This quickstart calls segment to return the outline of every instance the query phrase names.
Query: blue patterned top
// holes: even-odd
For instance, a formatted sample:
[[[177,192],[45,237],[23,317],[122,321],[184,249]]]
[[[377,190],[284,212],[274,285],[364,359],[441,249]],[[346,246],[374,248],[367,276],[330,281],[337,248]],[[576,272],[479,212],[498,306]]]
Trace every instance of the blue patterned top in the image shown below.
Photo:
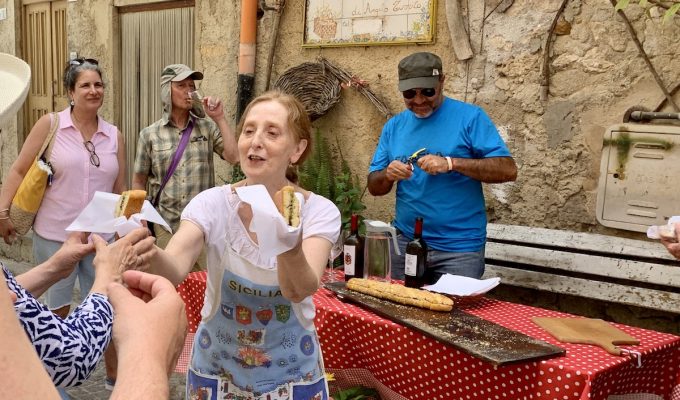
[[[77,308],[65,319],[61,319],[19,285],[10,271],[0,263],[9,289],[18,296],[14,305],[17,316],[43,364],[55,385],[59,387],[68,387],[77,386],[84,382],[95,368],[111,339],[113,316],[113,309],[106,296],[96,293],[89,294]]]

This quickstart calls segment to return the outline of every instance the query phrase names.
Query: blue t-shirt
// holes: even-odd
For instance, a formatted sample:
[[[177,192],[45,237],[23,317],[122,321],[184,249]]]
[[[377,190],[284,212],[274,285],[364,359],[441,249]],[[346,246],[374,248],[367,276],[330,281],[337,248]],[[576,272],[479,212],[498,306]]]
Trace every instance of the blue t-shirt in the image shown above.
[[[423,217],[423,238],[431,249],[450,252],[460,252],[479,251],[484,245],[486,237],[486,222],[485,205],[481,182],[456,172],[433,175],[427,174],[414,163],[415,168],[411,178],[397,182],[396,201],[396,216],[393,224],[408,237],[412,238],[416,217]],[[445,97],[442,105],[426,118],[417,118],[413,112],[406,110],[390,119],[385,125],[368,172],[384,170],[394,160],[406,162],[409,156],[421,148],[427,148],[419,157],[430,154],[455,158],[467,158],[476,159],[496,157],[511,157],[510,153],[492,121],[480,107]]]

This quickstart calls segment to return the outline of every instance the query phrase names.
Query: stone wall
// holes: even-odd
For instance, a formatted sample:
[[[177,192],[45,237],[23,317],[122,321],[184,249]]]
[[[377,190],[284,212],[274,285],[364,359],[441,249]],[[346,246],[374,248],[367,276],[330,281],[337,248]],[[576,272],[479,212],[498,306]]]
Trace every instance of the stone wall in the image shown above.
[[[395,114],[404,108],[397,87],[396,65],[401,58],[415,51],[431,51],[442,56],[446,76],[445,92],[448,96],[481,105],[497,124],[519,166],[518,180],[513,183],[486,186],[490,220],[502,223],[596,232],[642,239],[642,234],[606,228],[598,224],[595,217],[596,194],[603,134],[608,126],[620,122],[626,109],[637,104],[654,108],[663,97],[625,28],[607,0],[573,0],[568,3],[553,43],[550,58],[550,93],[546,100],[541,98],[541,67],[547,32],[561,1],[516,0],[504,11],[492,10],[498,1],[461,2],[469,5],[468,16],[470,39],[475,55],[472,60],[461,62],[455,58],[445,16],[446,0],[438,0],[436,16],[436,43],[429,45],[336,47],[335,48],[301,48],[305,0],[287,0],[280,24],[272,69],[272,81],[290,68],[322,56],[336,65],[369,82],[372,89]],[[240,2],[233,0],[196,0],[195,66],[205,72],[202,91],[225,98],[228,115],[235,116]],[[118,19],[116,6],[145,3],[140,0],[79,0],[68,3],[69,51],[99,58],[103,64],[114,66],[108,77],[107,100],[102,111],[104,117],[117,122],[121,119],[117,99],[120,82],[116,71],[123,60],[118,59]],[[368,100],[353,89],[342,91],[340,103],[314,123],[334,146],[339,146],[362,183],[385,119]],[[648,16],[634,3],[626,11],[645,49],[666,85],[670,87],[680,82],[680,17],[661,24],[659,9],[653,8]],[[268,48],[272,45],[272,11],[266,11],[258,24],[256,87],[258,94],[266,85],[264,74]],[[18,22],[19,0],[1,0],[6,2],[12,20],[0,21],[0,50],[17,54],[19,39],[9,21]],[[393,194],[378,198],[365,194],[366,217],[390,221],[393,214]],[[2,171],[6,171],[16,150],[3,147]],[[227,166],[221,165],[217,173],[224,177]]]
[[[595,201],[603,134],[607,126],[620,121],[625,110],[632,105],[656,106],[663,97],[638,53],[623,24],[607,1],[572,0],[567,5],[552,47],[550,93],[546,101],[541,99],[541,67],[547,31],[561,2],[556,0],[541,2],[518,0],[505,10],[491,12],[495,2],[473,2],[467,11],[471,43],[476,56],[471,60],[461,63],[454,55],[445,16],[445,0],[437,3],[435,43],[431,45],[367,46],[324,48],[301,48],[305,0],[287,0],[280,24],[272,69],[272,81],[290,68],[322,56],[370,83],[371,88],[395,114],[404,108],[397,88],[396,65],[401,58],[415,51],[432,51],[443,57],[447,95],[481,105],[497,124],[520,168],[516,183],[486,186],[490,219],[498,222],[598,232],[625,236],[642,237],[638,234],[601,227],[595,219]],[[205,71],[206,78],[202,84],[207,93],[224,97],[229,116],[235,115],[240,3],[232,0],[203,0],[196,2],[196,67]],[[101,115],[116,121],[121,119],[117,98],[119,89],[118,26],[117,6],[146,3],[140,0],[80,0],[68,3],[68,50],[99,58],[103,64],[114,66],[108,76],[107,98]],[[362,182],[385,119],[368,100],[352,88],[342,92],[340,103],[315,123],[332,144],[339,147]],[[680,33],[680,19],[676,18],[662,25],[657,8],[647,15],[634,3],[626,11],[653,63],[668,87],[680,83],[680,47],[676,39]],[[258,25],[256,92],[264,90],[267,51],[271,45],[273,12],[266,10]],[[390,220],[393,213],[393,195],[376,198],[365,194],[369,217]],[[1,21],[0,32],[0,50],[14,53],[18,47],[11,42],[13,30],[6,21]],[[7,157],[3,157],[3,172],[8,169]],[[13,2],[4,0],[13,15]],[[219,175],[227,176],[222,165]]]

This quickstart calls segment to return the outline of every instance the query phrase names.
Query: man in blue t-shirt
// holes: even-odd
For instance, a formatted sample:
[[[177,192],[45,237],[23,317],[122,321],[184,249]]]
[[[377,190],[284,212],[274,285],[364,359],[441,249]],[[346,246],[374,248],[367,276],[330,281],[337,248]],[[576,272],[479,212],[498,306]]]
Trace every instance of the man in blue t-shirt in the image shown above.
[[[412,239],[416,217],[423,217],[423,238],[428,246],[427,273],[429,281],[436,281],[444,273],[480,278],[484,271],[484,250],[486,238],[486,217],[482,183],[498,183],[516,180],[517,167],[494,124],[481,108],[443,96],[444,75],[440,58],[432,53],[419,52],[402,59],[398,65],[399,85],[407,109],[392,118],[385,124],[369,169],[368,188],[372,195],[381,196],[388,193],[397,181],[395,226],[400,233],[398,238],[402,256],[392,255],[392,279],[404,279],[404,252],[406,244]]]

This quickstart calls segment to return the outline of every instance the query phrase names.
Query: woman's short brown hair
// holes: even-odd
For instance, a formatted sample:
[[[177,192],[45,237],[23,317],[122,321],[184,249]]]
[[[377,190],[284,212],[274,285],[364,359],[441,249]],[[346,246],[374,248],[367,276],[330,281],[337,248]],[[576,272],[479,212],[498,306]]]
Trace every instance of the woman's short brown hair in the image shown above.
[[[312,137],[311,132],[312,128],[311,121],[307,112],[301,102],[291,95],[278,90],[273,90],[264,93],[258,96],[250,102],[244,111],[237,127],[237,133],[239,137],[242,132],[245,119],[252,108],[257,104],[272,101],[279,102],[287,111],[287,124],[297,144],[303,139],[307,141],[307,147],[296,162],[295,165],[299,165],[303,163],[308,156],[312,148]],[[291,180],[295,181],[298,179],[291,179],[290,172],[294,173],[290,167],[287,175]]]

